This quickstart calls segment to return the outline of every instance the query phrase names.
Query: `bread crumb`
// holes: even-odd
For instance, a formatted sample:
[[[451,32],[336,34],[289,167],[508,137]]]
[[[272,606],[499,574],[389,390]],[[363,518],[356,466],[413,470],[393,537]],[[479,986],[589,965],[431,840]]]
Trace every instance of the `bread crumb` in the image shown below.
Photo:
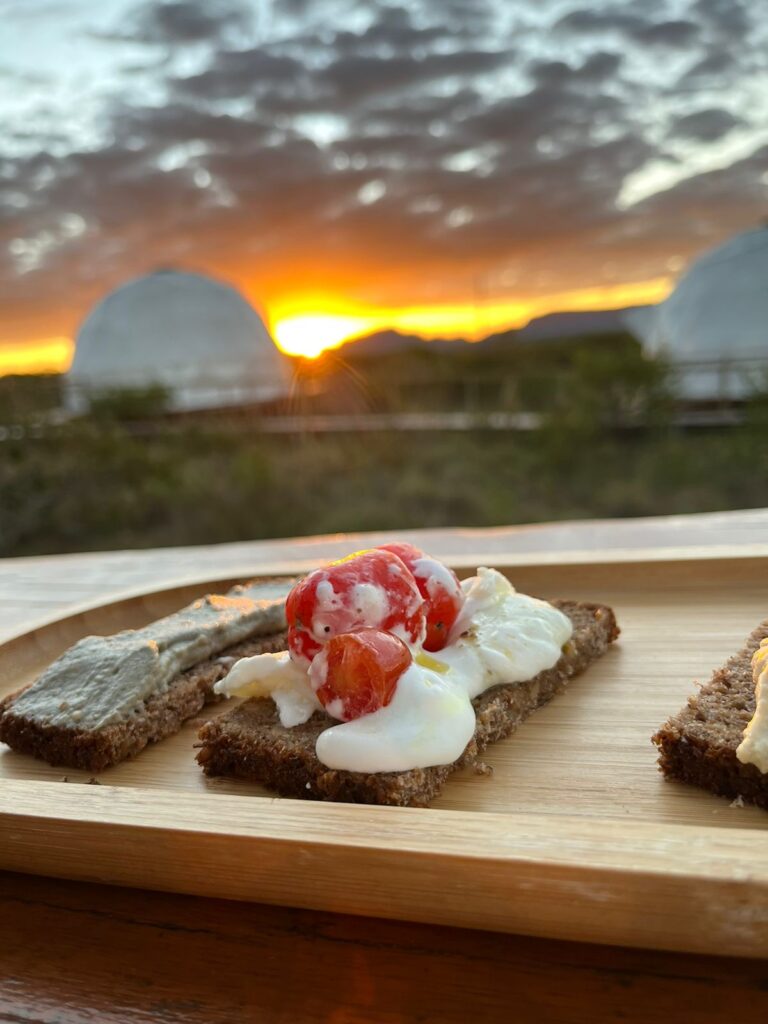
[[[68,776],[65,775],[60,778],[60,781],[66,783],[69,781]]]
[[[92,777],[89,779],[87,784],[92,785],[101,785],[101,784],[98,779],[94,778],[96,777]]]
[[[476,761],[473,766],[474,771],[476,774],[488,776],[493,775],[493,767],[490,765],[482,761]]]
[[[732,808],[741,808],[746,807],[742,796],[739,795],[728,805]]]

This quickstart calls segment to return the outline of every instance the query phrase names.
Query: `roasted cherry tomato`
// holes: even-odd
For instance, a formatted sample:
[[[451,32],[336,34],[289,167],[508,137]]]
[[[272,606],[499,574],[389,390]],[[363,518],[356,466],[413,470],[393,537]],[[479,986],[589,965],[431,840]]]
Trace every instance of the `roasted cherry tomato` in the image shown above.
[[[395,633],[407,643],[421,643],[425,632],[426,624],[424,600],[411,572],[399,557],[390,551],[371,548],[314,571],[296,584],[287,599],[288,645],[293,660],[307,667],[324,644],[339,634],[370,628]]]
[[[424,649],[431,652],[439,651],[446,645],[450,631],[464,602],[464,596],[458,579],[452,570],[412,545],[404,542],[398,542],[381,546],[381,550],[387,550],[399,556],[413,574],[419,589],[426,602],[426,616],[427,628]]]
[[[309,672],[311,682],[319,699],[330,715],[342,721],[348,721],[376,711],[390,703],[394,695],[399,678],[412,662],[411,650],[396,636],[378,629],[363,629],[357,632],[340,634],[329,640],[314,659]]]

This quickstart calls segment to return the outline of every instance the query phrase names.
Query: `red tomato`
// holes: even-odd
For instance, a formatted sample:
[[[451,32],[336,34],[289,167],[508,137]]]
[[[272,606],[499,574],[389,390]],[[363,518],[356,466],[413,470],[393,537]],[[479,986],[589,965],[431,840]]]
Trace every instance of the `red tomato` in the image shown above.
[[[423,646],[425,650],[432,652],[438,651],[445,647],[451,629],[464,602],[464,595],[457,577],[450,569],[412,545],[405,542],[396,542],[381,546],[381,550],[387,550],[399,556],[413,574],[420,591],[426,602],[426,613],[427,631]]]
[[[314,571],[296,584],[287,599],[288,645],[293,660],[307,667],[326,642],[340,634],[373,628],[395,633],[408,643],[421,643],[426,627],[424,601],[412,574],[399,557],[391,552],[371,548]]]
[[[320,701],[332,716],[343,721],[348,721],[373,712],[389,704],[393,698],[399,678],[412,662],[411,652],[403,641],[390,633],[375,629],[364,629],[357,632],[341,634],[331,638],[311,664],[310,679]]]

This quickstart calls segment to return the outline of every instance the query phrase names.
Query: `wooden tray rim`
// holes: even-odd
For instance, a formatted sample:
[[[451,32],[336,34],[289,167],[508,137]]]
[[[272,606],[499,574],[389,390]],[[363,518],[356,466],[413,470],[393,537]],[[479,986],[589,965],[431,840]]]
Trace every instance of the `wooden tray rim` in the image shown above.
[[[468,555],[448,554],[440,558],[457,571],[471,570],[481,565],[495,566],[503,570],[526,568],[588,567],[677,563],[687,564],[768,561],[768,544],[666,547],[592,550],[579,549],[547,552],[481,551]],[[288,576],[304,573],[319,565],[317,557],[246,562],[241,572],[213,575],[209,572],[174,578],[161,586],[147,589],[146,585],[110,592],[106,598],[71,604],[62,609],[28,621],[21,629],[0,640],[0,649],[45,628],[85,614],[129,601],[145,598],[149,599],[187,588],[212,586],[217,583],[234,583],[257,577]]]

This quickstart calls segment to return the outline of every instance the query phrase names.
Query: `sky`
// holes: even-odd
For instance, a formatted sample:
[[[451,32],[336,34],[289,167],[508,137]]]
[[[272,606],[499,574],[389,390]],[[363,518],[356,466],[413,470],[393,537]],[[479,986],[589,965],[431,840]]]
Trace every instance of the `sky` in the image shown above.
[[[595,0],[381,0],[0,0],[0,373],[65,368],[78,325],[106,291],[136,276],[167,266],[207,272],[235,284],[257,306],[283,348],[309,354],[346,337],[388,327],[434,336],[478,337],[552,310],[606,308],[660,300],[696,255],[768,216],[768,0]]]

